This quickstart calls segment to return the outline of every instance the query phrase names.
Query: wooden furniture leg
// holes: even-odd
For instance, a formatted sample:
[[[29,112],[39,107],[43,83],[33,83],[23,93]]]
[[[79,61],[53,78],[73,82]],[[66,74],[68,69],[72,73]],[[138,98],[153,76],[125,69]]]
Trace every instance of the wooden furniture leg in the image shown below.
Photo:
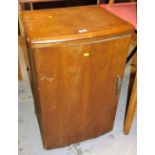
[[[100,3],[100,0],[97,0],[97,5],[101,4]]]
[[[33,3],[30,3],[30,10],[33,10]]]
[[[25,35],[24,30],[24,29],[21,17],[21,13],[22,9],[21,10],[21,5],[22,4],[18,3],[18,19],[19,25],[20,35],[23,36]]]
[[[22,80],[22,77],[21,70],[19,62],[18,63],[18,80]]]
[[[129,133],[133,119],[136,109],[137,105],[137,78],[136,76],[135,80],[132,90],[132,91],[129,104],[126,117],[123,131],[125,135],[126,134],[127,135]]]
[[[114,2],[114,0],[109,0],[109,5],[112,6]]]

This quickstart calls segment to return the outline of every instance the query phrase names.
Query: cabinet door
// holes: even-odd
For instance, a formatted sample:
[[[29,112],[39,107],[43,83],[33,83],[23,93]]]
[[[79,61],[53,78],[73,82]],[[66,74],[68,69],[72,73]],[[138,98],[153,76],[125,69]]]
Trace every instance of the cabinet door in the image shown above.
[[[130,37],[125,35],[124,37],[102,40],[94,42],[76,45],[57,47],[51,47],[35,49],[34,51],[34,58],[36,75],[38,99],[41,111],[40,125],[45,148],[59,147],[91,138],[96,137],[111,130],[113,126],[116,111],[118,94],[119,94],[119,89],[117,88],[118,80],[122,80]]]

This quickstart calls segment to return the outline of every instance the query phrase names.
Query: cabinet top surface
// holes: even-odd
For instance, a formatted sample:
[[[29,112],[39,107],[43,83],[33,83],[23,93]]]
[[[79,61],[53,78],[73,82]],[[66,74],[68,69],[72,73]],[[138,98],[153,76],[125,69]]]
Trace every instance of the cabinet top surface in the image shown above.
[[[26,11],[22,12],[22,17],[25,29],[26,34],[29,42],[33,44],[42,43],[52,43],[68,41],[73,40],[84,39],[89,38],[109,36],[121,34],[131,32],[134,28],[134,27],[128,23],[103,9],[98,6],[84,6],[80,7],[75,7],[56,9],[36,10],[30,11]]]

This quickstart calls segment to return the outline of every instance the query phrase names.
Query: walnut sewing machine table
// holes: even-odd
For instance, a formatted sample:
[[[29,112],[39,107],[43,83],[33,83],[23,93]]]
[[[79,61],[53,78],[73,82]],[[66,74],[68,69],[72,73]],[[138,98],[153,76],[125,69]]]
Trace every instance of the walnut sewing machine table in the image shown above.
[[[28,11],[23,12],[22,17],[27,38],[27,42],[30,67],[30,78],[35,105],[36,112],[41,132],[44,147],[45,149],[60,147],[68,145],[99,136],[112,130],[114,122],[118,99],[120,91],[125,65],[131,34],[135,30],[133,26],[98,6],[87,6],[85,7],[73,7],[69,8]]]

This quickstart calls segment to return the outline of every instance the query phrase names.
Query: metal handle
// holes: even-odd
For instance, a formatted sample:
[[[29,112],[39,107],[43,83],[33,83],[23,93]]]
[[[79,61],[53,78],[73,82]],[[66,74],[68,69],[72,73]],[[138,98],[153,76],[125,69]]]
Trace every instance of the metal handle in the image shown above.
[[[118,94],[116,93],[120,91],[122,82],[121,79],[119,75],[117,75],[116,84],[115,96]]]

